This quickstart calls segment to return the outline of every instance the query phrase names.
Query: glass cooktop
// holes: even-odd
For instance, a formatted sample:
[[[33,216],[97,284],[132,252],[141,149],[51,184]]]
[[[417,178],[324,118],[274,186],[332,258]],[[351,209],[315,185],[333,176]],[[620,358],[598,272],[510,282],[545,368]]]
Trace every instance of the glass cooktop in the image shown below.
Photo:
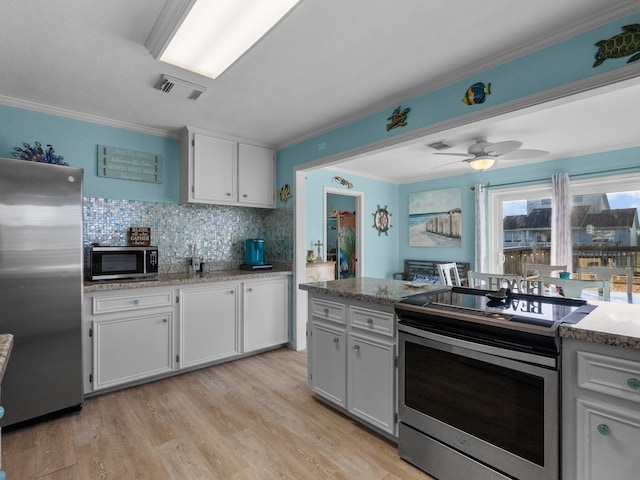
[[[452,314],[459,314],[489,318],[496,320],[524,323],[543,326],[553,324],[561,320],[572,323],[580,320],[586,313],[578,315],[571,315],[579,311],[583,313],[585,309],[580,309],[587,304],[584,300],[516,293],[475,289],[459,287],[453,287],[452,290],[422,293],[408,297],[397,303],[397,307],[403,305],[412,306],[414,311],[424,308],[425,312],[436,310],[444,315],[448,312]]]

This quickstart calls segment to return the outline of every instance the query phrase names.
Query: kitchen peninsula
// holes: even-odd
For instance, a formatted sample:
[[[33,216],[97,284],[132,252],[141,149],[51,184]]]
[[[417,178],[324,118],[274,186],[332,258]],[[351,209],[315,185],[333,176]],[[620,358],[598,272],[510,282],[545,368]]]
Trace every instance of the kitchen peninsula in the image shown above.
[[[443,289],[442,285],[426,285],[420,288],[412,288],[403,281],[358,277],[348,279],[302,284],[298,287],[309,292],[308,341],[309,378],[313,389],[318,398],[341,410],[386,437],[397,440],[397,415],[396,374],[397,342],[395,320],[394,303],[413,294]]]
[[[565,479],[604,478],[606,474],[616,478],[632,478],[630,473],[638,470],[638,459],[633,449],[640,439],[640,306],[631,304],[592,301],[596,308],[575,324],[562,324],[558,330],[562,345],[561,360],[562,450],[560,466]],[[302,284],[299,288],[309,293],[309,379],[316,396],[382,434],[397,441],[398,430],[396,423],[397,401],[396,368],[397,342],[394,303],[413,294],[436,291],[444,287],[437,285],[426,285],[422,289],[411,288],[402,281],[367,278],[353,278],[342,280]]]

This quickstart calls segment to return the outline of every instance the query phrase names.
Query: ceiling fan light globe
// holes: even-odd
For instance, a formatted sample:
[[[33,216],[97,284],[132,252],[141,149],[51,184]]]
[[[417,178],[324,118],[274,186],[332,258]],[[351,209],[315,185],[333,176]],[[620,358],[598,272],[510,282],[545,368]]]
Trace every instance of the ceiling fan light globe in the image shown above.
[[[478,157],[480,158],[475,158],[468,161],[469,165],[474,169],[480,171],[486,170],[492,167],[495,163],[495,159],[490,157]]]

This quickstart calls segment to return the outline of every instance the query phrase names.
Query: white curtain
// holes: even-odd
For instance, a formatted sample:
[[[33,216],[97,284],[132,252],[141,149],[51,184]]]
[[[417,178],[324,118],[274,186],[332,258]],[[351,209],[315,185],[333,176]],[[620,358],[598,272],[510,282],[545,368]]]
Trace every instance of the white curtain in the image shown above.
[[[487,252],[486,237],[486,216],[485,212],[486,188],[481,184],[474,185],[475,199],[475,221],[476,225],[475,234],[475,259],[474,270],[477,272],[484,272],[485,270]]]
[[[569,271],[572,271],[572,249],[571,226],[571,199],[569,175],[566,173],[557,173],[552,176],[552,207],[551,262],[552,265],[567,265]]]

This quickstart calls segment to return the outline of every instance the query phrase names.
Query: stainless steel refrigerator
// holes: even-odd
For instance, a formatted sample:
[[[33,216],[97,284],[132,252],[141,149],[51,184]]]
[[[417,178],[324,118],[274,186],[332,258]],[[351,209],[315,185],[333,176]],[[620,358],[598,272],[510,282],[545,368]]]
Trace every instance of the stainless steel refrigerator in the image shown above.
[[[61,411],[81,409],[83,400],[81,338],[82,294],[82,190],[83,170],[71,167],[0,158],[0,332],[14,334],[14,345],[2,383],[0,404],[5,408],[5,414],[0,423],[2,427],[13,425]]]

